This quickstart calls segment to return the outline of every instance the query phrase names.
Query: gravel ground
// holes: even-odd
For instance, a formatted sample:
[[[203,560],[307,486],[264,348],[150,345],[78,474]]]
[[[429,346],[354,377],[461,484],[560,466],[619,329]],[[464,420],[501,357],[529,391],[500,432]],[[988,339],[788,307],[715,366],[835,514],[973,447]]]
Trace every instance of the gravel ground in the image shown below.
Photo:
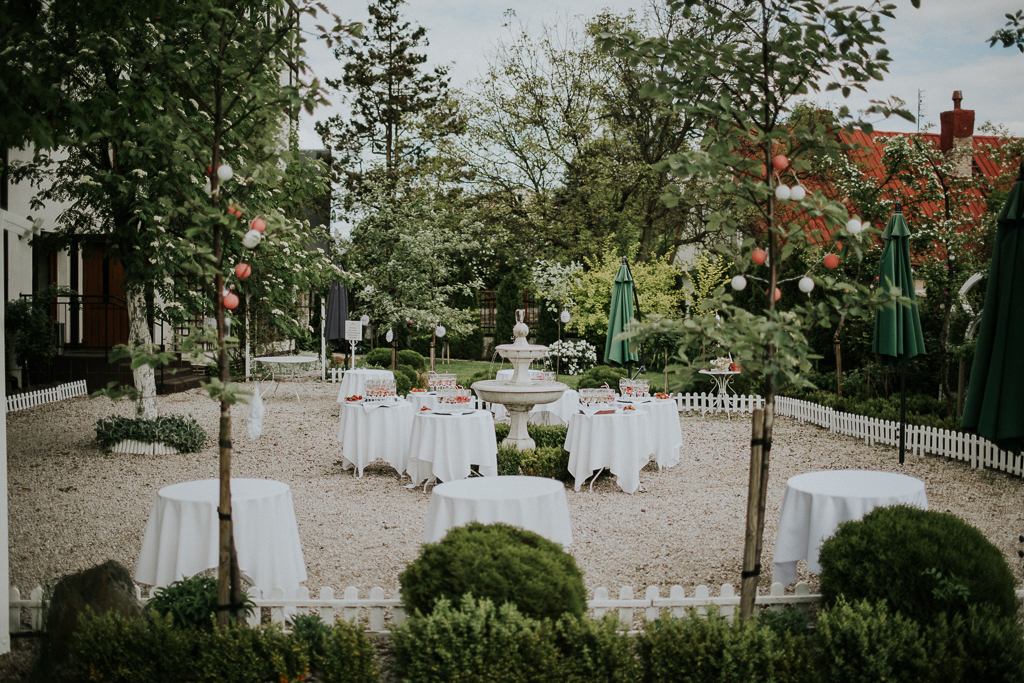
[[[134,568],[154,492],[169,483],[217,476],[217,457],[213,438],[202,453],[167,457],[111,455],[100,452],[93,442],[93,422],[113,412],[129,413],[130,405],[83,397],[8,415],[10,510],[11,580],[23,590],[111,558]],[[683,461],[667,471],[644,470],[641,478],[646,490],[631,496],[620,492],[609,478],[599,482],[592,493],[567,491],[575,540],[571,550],[584,572],[588,587],[631,585],[640,590],[649,585],[738,583],[743,535],[750,420],[742,416],[729,419],[683,415]],[[338,410],[335,386],[309,382],[288,385],[268,400],[264,435],[258,442],[247,441],[241,419],[236,422],[234,476],[273,478],[288,483],[292,488],[311,589],[382,586],[389,594],[397,588],[399,571],[418,554],[428,495],[405,489],[389,467],[372,466],[361,481],[340,470],[335,433]],[[1006,555],[1019,582],[1024,580],[1024,567],[1016,556],[1017,535],[1024,532],[1024,480],[938,458],[910,456],[903,471],[925,481],[932,510],[951,511],[980,528]],[[898,469],[895,452],[781,418],[776,425],[765,534],[765,567],[770,567],[780,503],[787,477],[809,470],[837,468]],[[217,408],[204,394],[194,391],[158,399],[161,413],[193,414],[211,435],[216,433]],[[300,402],[284,390],[293,385],[303,398]]]

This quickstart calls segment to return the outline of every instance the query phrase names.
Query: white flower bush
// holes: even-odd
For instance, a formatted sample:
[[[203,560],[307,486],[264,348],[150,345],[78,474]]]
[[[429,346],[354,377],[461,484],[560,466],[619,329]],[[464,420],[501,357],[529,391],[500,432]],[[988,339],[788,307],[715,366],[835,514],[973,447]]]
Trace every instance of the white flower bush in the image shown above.
[[[571,375],[578,375],[597,364],[596,347],[585,340],[581,339],[571,340],[565,339],[553,342],[549,347],[548,358],[549,365],[554,366],[554,358],[558,359],[560,372]]]

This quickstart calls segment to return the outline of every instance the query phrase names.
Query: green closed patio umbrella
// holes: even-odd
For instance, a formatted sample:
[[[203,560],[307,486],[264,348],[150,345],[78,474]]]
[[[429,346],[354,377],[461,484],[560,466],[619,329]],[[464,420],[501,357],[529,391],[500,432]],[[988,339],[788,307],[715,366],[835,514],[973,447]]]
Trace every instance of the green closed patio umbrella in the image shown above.
[[[876,315],[872,348],[874,352],[889,362],[896,364],[899,370],[901,402],[900,413],[899,463],[903,464],[905,457],[906,400],[905,377],[906,364],[911,359],[925,352],[923,337],[910,260],[909,240],[910,230],[902,214],[901,208],[898,204],[883,233],[884,246],[881,259],[879,280],[881,286],[897,292],[908,301],[893,302],[881,308]]]
[[[961,425],[963,429],[977,434],[993,442],[1002,449],[1018,453],[1024,448],[1024,269],[1024,162],[1022,162],[1018,177],[997,220],[997,229],[988,276],[984,304]]]
[[[604,363],[614,362],[624,366],[630,363],[638,362],[638,354],[628,340],[615,340],[616,336],[624,332],[627,326],[634,316],[634,302],[636,295],[633,279],[626,258],[623,258],[612,288],[609,321],[604,354]],[[637,304],[637,314],[640,312]]]

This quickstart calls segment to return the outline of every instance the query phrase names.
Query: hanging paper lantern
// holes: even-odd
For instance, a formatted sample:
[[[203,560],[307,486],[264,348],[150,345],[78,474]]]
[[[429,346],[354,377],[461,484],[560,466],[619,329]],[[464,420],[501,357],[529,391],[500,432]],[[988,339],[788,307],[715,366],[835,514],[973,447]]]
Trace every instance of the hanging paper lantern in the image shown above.
[[[852,235],[856,235],[860,233],[865,227],[857,217],[853,217],[847,222],[846,227],[847,231]]]
[[[387,342],[388,343],[392,343],[394,339],[394,335],[393,331],[390,327],[386,333],[385,338]]]
[[[224,182],[231,180],[233,177],[233,171],[232,167],[228,164],[220,164],[217,169],[217,175],[220,180]]]
[[[804,200],[806,196],[806,190],[802,185],[798,184],[790,188],[790,196],[793,201],[799,202]]]
[[[840,263],[840,259],[835,253],[830,253],[825,255],[823,259],[823,264],[827,269],[832,270],[838,267]]]
[[[445,326],[438,324],[435,329],[434,333],[437,338],[443,338],[446,334],[446,330]]]
[[[787,201],[791,199],[791,190],[788,186],[783,184],[779,184],[776,188],[774,193],[776,198],[781,201]]]
[[[747,279],[742,275],[735,275],[731,280],[731,286],[733,290],[738,291],[742,291],[746,288],[747,284]]]
[[[250,223],[251,229],[256,231],[260,233],[264,232],[266,228],[266,224],[265,220],[261,217],[255,217]]]
[[[369,316],[367,314],[363,314],[360,318],[360,321],[363,326],[367,326],[369,324],[370,320]]]
[[[789,161],[788,157],[782,154],[777,154],[772,159],[772,166],[777,173],[780,173],[786,170],[789,166]]]
[[[245,280],[249,278],[251,274],[252,270],[250,264],[243,262],[239,262],[235,267],[234,271],[236,276],[240,280]]]
[[[230,291],[222,297],[222,302],[225,309],[230,310],[235,310],[238,306],[240,302],[238,295]]]
[[[243,236],[242,245],[249,249],[254,249],[259,245],[263,238],[263,235],[259,232],[255,230],[250,230]]]
[[[813,279],[806,275],[798,281],[798,287],[801,292],[808,294],[814,289],[815,285]]]
[[[754,249],[751,253],[751,259],[754,264],[758,265],[762,265],[766,262],[768,254],[764,249],[758,247]]]

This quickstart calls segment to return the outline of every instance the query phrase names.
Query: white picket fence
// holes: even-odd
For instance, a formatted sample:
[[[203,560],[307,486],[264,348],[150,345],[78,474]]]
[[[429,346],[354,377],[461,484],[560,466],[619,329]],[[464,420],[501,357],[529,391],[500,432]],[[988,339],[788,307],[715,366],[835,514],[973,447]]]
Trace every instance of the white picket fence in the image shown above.
[[[249,624],[271,623],[286,626],[292,615],[317,612],[328,624],[339,618],[365,625],[368,631],[383,633],[406,619],[399,593],[389,598],[381,587],[373,587],[364,596],[357,587],[349,586],[338,597],[332,588],[324,586],[314,598],[306,587],[287,595],[281,589],[275,589],[267,596],[255,591],[249,595],[257,607],[249,618]],[[631,585],[620,587],[617,597],[612,597],[608,588],[597,587],[588,603],[588,613],[595,618],[614,612],[625,630],[641,627],[644,620],[655,620],[665,609],[674,616],[684,616],[689,608],[701,615],[716,611],[731,621],[739,605],[739,592],[729,583],[720,586],[716,595],[707,585],[697,585],[689,593],[680,585],[670,586],[664,596],[662,587],[650,586],[639,596]],[[24,598],[17,587],[10,587],[10,628],[13,633],[39,632],[45,629],[44,616],[46,602],[43,589],[37,586]],[[769,590],[758,595],[756,605],[762,608],[805,607],[820,602],[821,595],[811,592],[808,584],[802,582],[795,585],[793,593],[786,594],[783,584],[773,583]],[[136,596],[143,603],[149,598],[137,585]]]
[[[54,402],[77,397],[86,396],[88,392],[85,379],[44,389],[10,395],[6,400],[6,411],[10,413]]]

